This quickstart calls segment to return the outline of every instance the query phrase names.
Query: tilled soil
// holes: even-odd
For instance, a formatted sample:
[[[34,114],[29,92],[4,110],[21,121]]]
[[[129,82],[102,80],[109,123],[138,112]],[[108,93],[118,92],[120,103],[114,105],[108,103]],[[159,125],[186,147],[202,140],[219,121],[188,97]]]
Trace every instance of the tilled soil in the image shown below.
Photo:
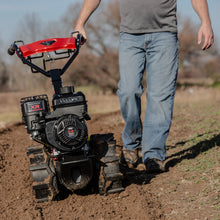
[[[29,168],[29,160],[26,154],[26,147],[34,144],[27,134],[23,124],[19,123],[8,126],[0,131],[0,219],[41,219],[116,219],[180,219],[216,219],[220,218],[218,204],[211,203],[211,198],[219,198],[220,191],[216,188],[213,195],[203,195],[203,190],[207,187],[216,187],[213,185],[208,185],[208,181],[201,181],[197,183],[194,179],[201,176],[197,171],[192,169],[190,172],[181,171],[181,162],[198,161],[202,157],[201,152],[206,152],[211,151],[213,156],[219,155],[220,137],[217,130],[211,140],[203,141],[190,145],[189,149],[181,148],[187,141],[190,142],[192,138],[192,123],[198,123],[205,118],[198,112],[195,114],[190,112],[191,107],[186,104],[182,105],[176,109],[180,112],[174,114],[173,125],[170,134],[168,149],[167,164],[169,171],[158,175],[147,175],[143,173],[138,174],[126,175],[124,181],[125,191],[107,196],[101,196],[96,193],[85,192],[80,194],[66,193],[57,201],[38,203],[36,202],[32,188],[32,178]],[[103,114],[96,114],[92,115],[92,120],[87,123],[90,134],[96,134],[113,133],[118,145],[118,151],[122,146],[121,134],[124,124],[120,117],[120,111]],[[212,168],[217,178],[220,178],[219,163]],[[203,130],[196,129],[200,138],[204,133],[213,132],[210,127],[210,131],[206,131],[202,128]],[[211,118],[218,122],[218,114]]]
[[[20,124],[17,124],[3,130],[0,134],[0,153],[1,157],[0,170],[0,180],[1,184],[0,195],[1,200],[0,203],[1,208],[0,213],[1,219],[113,219],[135,219],[138,215],[140,218],[153,219],[163,218],[163,212],[161,209],[161,204],[153,194],[147,191],[147,187],[143,185],[131,184],[127,186],[125,191],[119,194],[113,194],[106,196],[101,196],[98,194],[84,194],[86,195],[67,194],[62,200],[42,203],[36,203],[32,189],[32,176],[28,169],[29,167],[29,160],[26,155],[26,147],[33,144],[26,133],[24,126]],[[100,131],[104,128],[99,127]],[[122,128],[117,128],[118,130]]]

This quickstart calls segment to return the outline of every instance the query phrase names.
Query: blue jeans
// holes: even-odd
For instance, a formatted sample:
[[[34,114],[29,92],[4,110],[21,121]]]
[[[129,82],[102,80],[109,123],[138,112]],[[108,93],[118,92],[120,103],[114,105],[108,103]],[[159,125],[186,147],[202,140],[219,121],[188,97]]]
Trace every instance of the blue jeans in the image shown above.
[[[172,119],[173,107],[176,85],[178,66],[178,39],[176,33],[164,32],[156,32],[158,33],[142,34],[135,34],[121,33],[120,36],[119,55],[120,77],[117,94],[120,102],[121,112],[126,124],[122,134],[123,144],[126,149],[129,150],[138,149],[142,144],[142,150],[143,162],[145,162],[151,158],[156,158],[164,161],[166,156],[166,149],[165,145]],[[142,84],[142,80],[145,69],[147,73],[147,104],[144,123],[143,125],[140,117],[141,113],[141,96],[144,91]]]

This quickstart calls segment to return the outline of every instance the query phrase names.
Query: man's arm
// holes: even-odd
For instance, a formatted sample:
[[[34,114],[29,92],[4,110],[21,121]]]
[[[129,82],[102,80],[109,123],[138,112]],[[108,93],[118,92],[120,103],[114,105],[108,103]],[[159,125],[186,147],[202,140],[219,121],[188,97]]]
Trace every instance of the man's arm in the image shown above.
[[[201,26],[198,33],[198,44],[201,44],[203,40],[203,42],[202,49],[205,50],[212,46],[212,45],[214,41],[214,37],[210,19],[208,8],[207,0],[191,0],[193,7],[196,12],[200,18],[201,22]]]
[[[101,1],[102,0],[84,0],[84,2],[79,16],[77,20],[76,25],[74,28],[74,31],[78,31],[82,34],[86,41],[87,36],[86,35],[85,29],[84,27],[86,23],[89,18],[99,5]]]

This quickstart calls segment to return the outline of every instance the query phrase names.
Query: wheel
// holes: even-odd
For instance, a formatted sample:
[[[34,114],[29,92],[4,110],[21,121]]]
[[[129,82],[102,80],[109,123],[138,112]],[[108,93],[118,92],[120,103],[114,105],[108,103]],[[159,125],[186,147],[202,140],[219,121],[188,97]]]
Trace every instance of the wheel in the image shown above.
[[[54,171],[53,162],[51,158],[47,156],[46,151],[47,151],[43,146],[39,145],[35,145],[27,148],[27,156],[29,157],[30,161],[30,166],[29,170],[31,171],[33,179],[33,183],[32,186],[35,192],[35,195],[37,202],[42,202],[47,201],[54,200],[55,197],[59,192],[57,184],[57,179]]]
[[[120,192],[124,190],[122,183],[123,176],[120,171],[119,168],[119,156],[116,156],[116,140],[114,140],[113,134],[98,134],[96,135],[92,135],[90,139],[90,141],[94,150],[94,154],[96,155],[96,159],[98,159],[99,167],[98,172],[99,170],[98,186],[100,195],[107,195],[105,194]]]

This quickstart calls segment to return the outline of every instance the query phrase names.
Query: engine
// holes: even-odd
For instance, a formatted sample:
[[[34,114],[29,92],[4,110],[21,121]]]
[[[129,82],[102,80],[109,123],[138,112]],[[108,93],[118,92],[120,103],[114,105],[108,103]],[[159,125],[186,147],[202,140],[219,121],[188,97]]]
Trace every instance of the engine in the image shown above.
[[[88,132],[85,120],[89,120],[90,118],[87,112],[87,106],[85,97],[83,93],[81,92],[74,93],[73,87],[62,87],[59,95],[54,97],[52,102],[53,112],[50,111],[48,99],[47,95],[43,95],[27,97],[21,99],[22,119],[26,126],[27,131],[30,135],[32,139],[41,143],[51,146],[60,152],[72,152],[77,151],[84,150],[88,137]]]

